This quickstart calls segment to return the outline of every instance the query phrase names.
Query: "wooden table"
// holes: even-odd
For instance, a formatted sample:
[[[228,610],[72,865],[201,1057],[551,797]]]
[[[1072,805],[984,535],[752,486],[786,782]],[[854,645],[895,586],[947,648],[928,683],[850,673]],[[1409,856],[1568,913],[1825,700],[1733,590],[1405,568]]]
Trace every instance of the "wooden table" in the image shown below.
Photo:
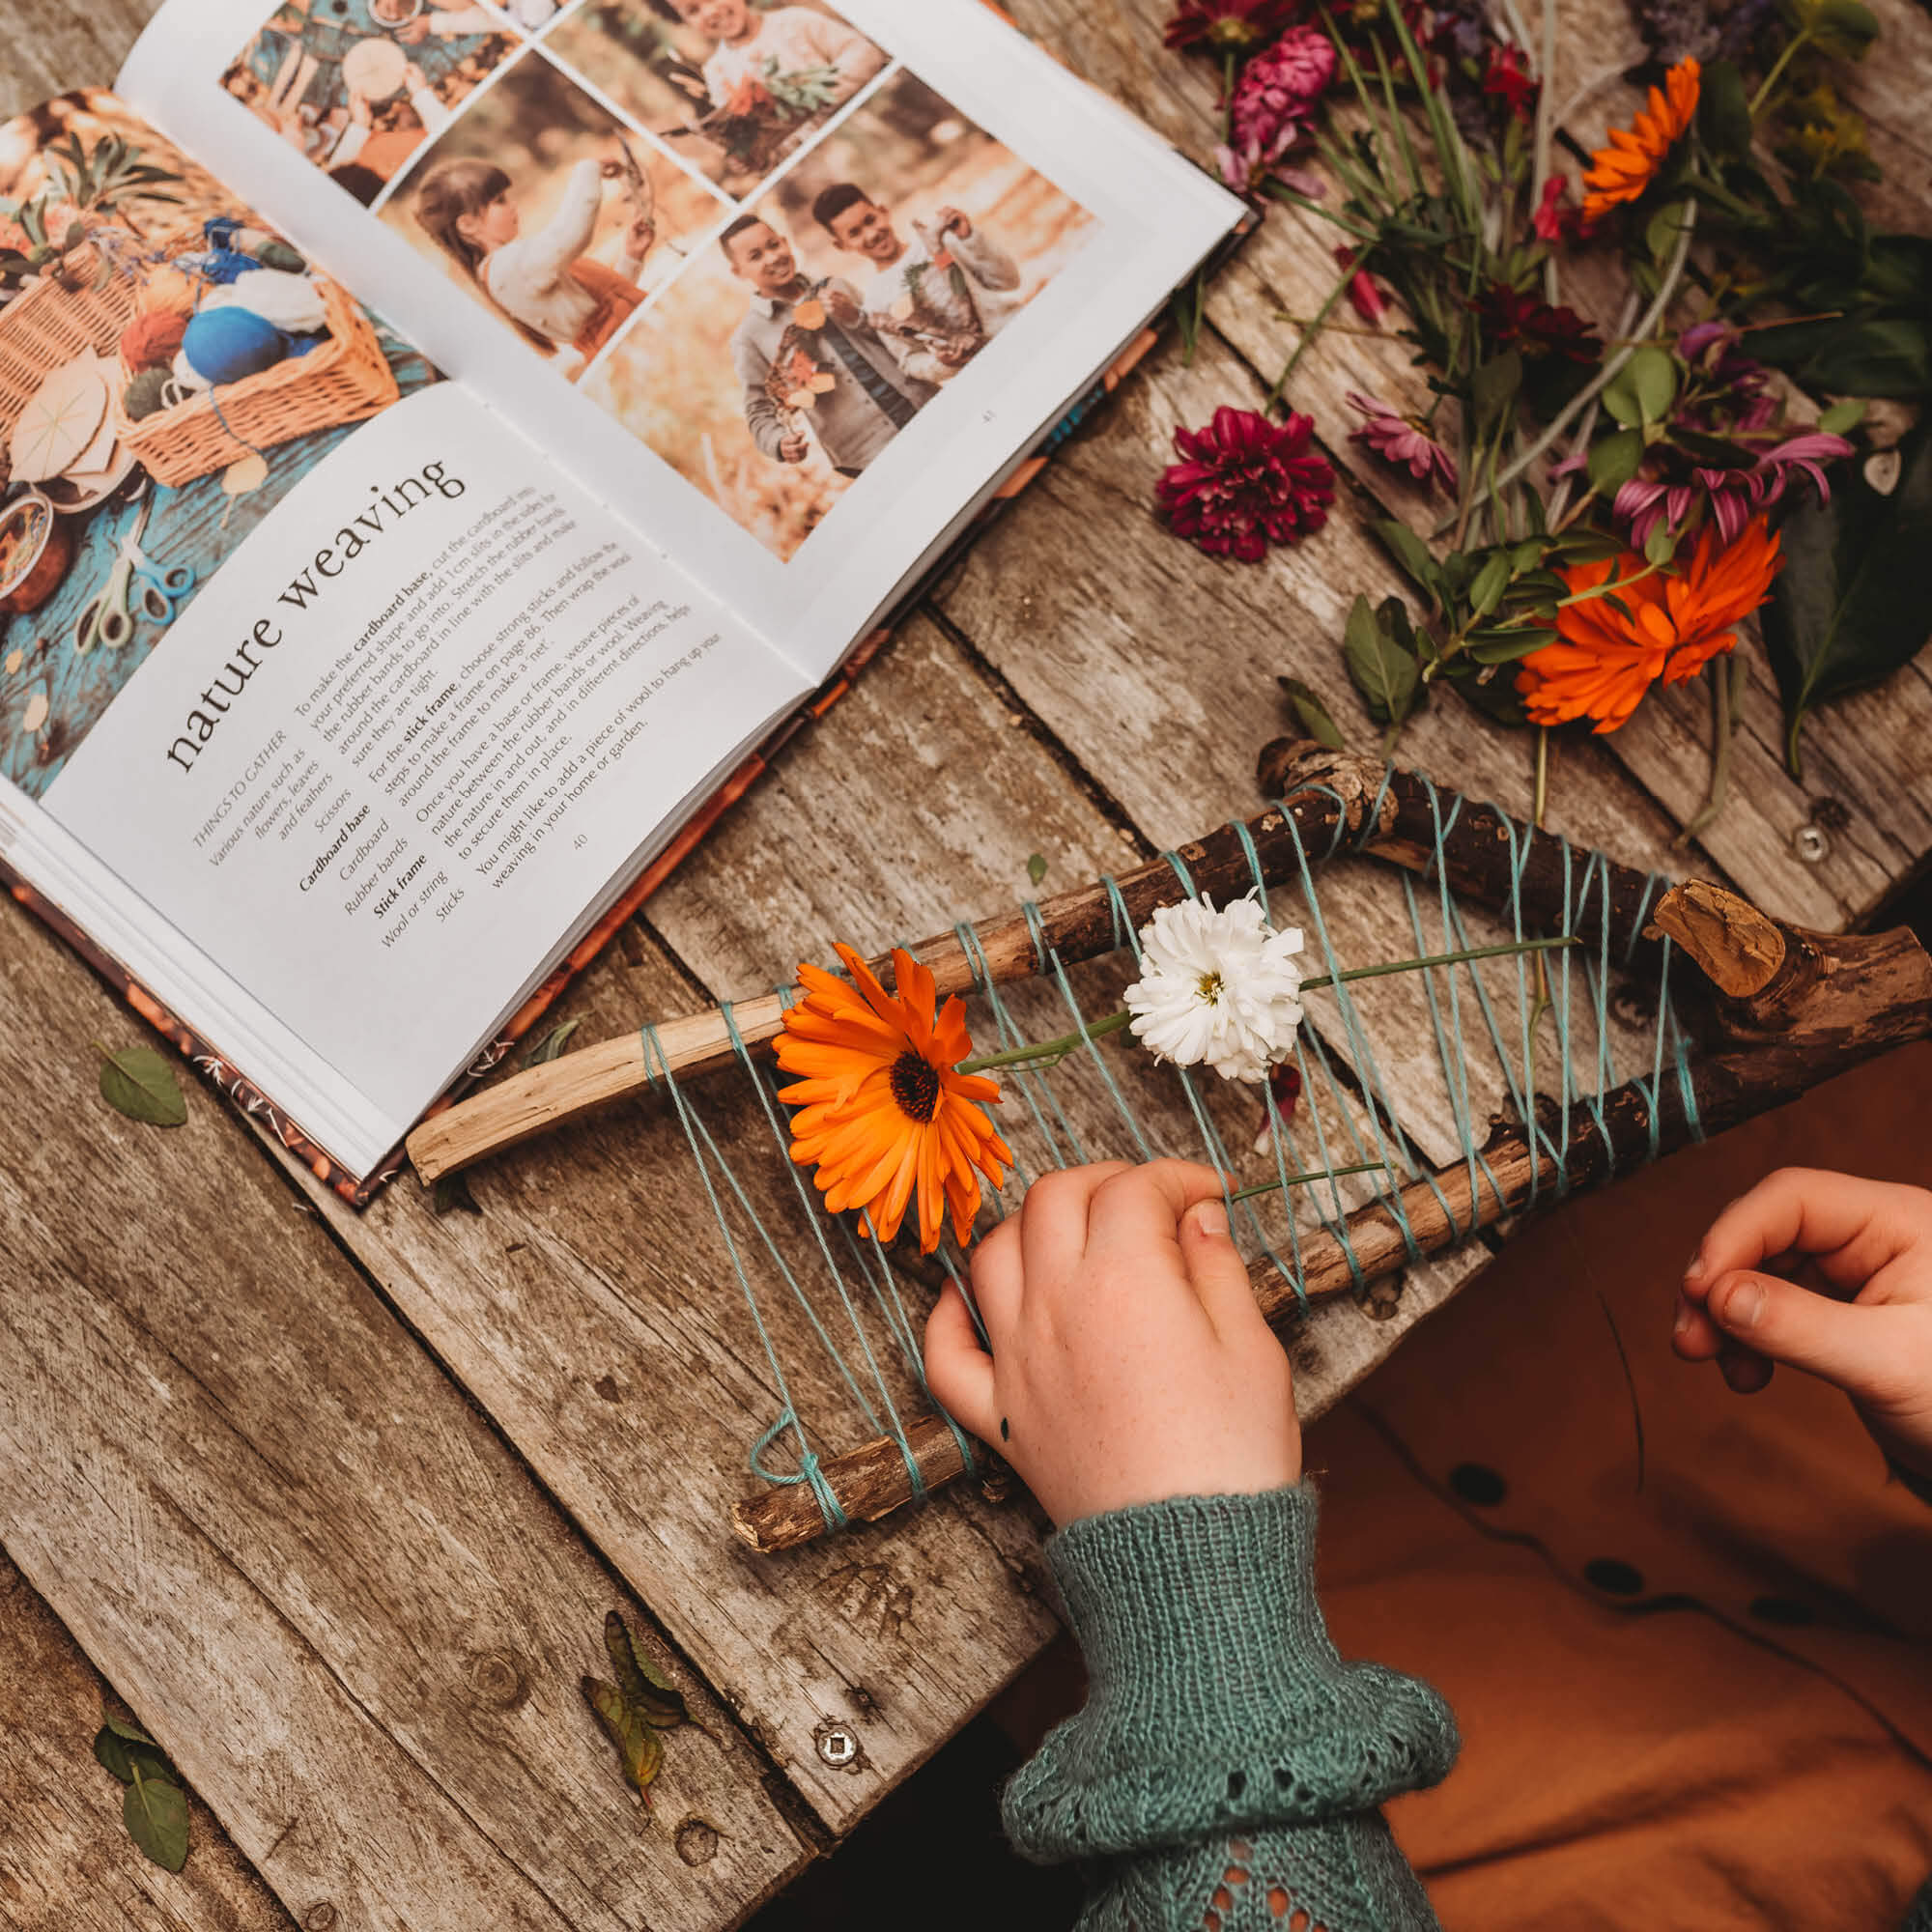
[[[100,1105],[91,1040],[125,1043],[137,1028],[77,962],[11,904],[0,919],[7,1026],[0,1037],[0,1541],[14,1569],[0,1569],[0,1918],[35,1926],[544,1928],[724,1927],[856,1822],[1037,1653],[1054,1630],[1030,1513],[957,1489],[924,1511],[772,1560],[734,1546],[724,1517],[777,1398],[670,1122],[638,1108],[481,1169],[472,1212],[438,1217],[407,1183],[359,1217],[288,1169],[203,1088],[177,1133],[134,1126]],[[1357,743],[1373,742],[1334,645],[1351,597],[1395,587],[1350,495],[1322,537],[1255,568],[1213,563],[1151,527],[1148,503],[1174,427],[1259,399],[1334,273],[1327,231],[1282,210],[1214,287],[1196,357],[1166,346],[916,612],[892,649],[702,847],[571,997],[585,1040],[773,983],[839,936],[867,949],[1011,905],[1039,852],[1052,889],[1154,853],[1254,808],[1253,756],[1282,725],[1272,680],[1290,668],[1318,688]],[[1723,878],[1777,914],[1824,927],[1867,920],[1932,851],[1932,682],[1921,664],[1811,725],[1804,786],[1781,771],[1776,696],[1756,658],[1727,810],[1688,856],[1669,845],[1702,790],[1709,714],[1700,695],[1664,696],[1614,739],[1564,750],[1551,822],[1635,864]],[[1018,22],[1198,157],[1212,146],[1213,76],[1159,46],[1167,0],[1009,0]],[[653,1823],[630,1800],[577,1691],[612,1605],[647,1629],[701,1724],[670,1738]],[[89,1662],[162,1741],[212,1813],[180,1879],[143,1862],[119,1831],[114,1788],[87,1755],[99,1689]],[[1894,221],[1932,202],[1932,155],[1916,111],[1932,70],[1932,21],[1889,0],[1882,53],[1859,81]],[[1398,1290],[1327,1309],[1295,1341],[1305,1406],[1329,1403],[1480,1264],[1480,1252],[1411,1272]],[[7,0],[10,106],[112,74],[143,0],[49,11]],[[1424,513],[1344,439],[1344,389],[1390,390],[1406,357],[1393,340],[1336,334],[1306,359],[1293,391],[1358,485],[1397,512]],[[1522,812],[1530,791],[1525,746],[1449,701],[1412,724],[1406,760]],[[1600,67],[1635,59],[1621,11],[1565,0],[1558,99]],[[1340,894],[1332,911],[1350,936],[1399,957],[1407,938],[1374,895]],[[1431,1102],[1403,1072],[1397,1095],[1426,1146]],[[1628,97],[1611,89],[1577,132],[1592,139]]]

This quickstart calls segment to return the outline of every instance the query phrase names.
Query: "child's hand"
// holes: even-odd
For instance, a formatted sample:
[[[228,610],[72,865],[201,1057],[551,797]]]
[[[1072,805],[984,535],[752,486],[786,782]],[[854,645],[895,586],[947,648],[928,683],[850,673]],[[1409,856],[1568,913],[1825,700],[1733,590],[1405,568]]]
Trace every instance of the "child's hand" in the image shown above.
[[[1814,1375],[1845,1390],[1870,1433],[1895,1463],[1932,1477],[1932,1192],[1816,1170],[1787,1169],[1775,1173],[1726,1208],[1707,1232],[1684,1278],[1672,1345],[1687,1360],[1718,1360],[1729,1385],[1744,1394],[1763,1388],[1778,1361]]]
[[[859,304],[849,294],[835,288],[824,291],[824,305],[834,320],[844,327],[856,327],[863,321],[863,315]]]
[[[809,452],[809,440],[803,433],[791,433],[781,438],[779,444],[779,456],[781,461],[787,464],[796,464],[804,462]]]
[[[963,212],[956,208],[949,205],[938,210],[935,216],[936,229],[940,234],[954,233],[962,239],[969,239],[973,233],[971,221]]]
[[[993,1350],[984,1353],[958,1288],[949,1285],[926,1324],[925,1360],[930,1387],[962,1424],[1007,1456],[1058,1526],[1098,1513],[1179,1495],[1265,1492],[1299,1480],[1302,1457],[1288,1358],[1256,1307],[1245,1266],[1228,1233],[1220,1178],[1209,1168],[1168,1160],[1137,1168],[1112,1162],[1048,1175],[1030,1189],[1020,1209],[980,1241],[971,1264],[974,1292]]]

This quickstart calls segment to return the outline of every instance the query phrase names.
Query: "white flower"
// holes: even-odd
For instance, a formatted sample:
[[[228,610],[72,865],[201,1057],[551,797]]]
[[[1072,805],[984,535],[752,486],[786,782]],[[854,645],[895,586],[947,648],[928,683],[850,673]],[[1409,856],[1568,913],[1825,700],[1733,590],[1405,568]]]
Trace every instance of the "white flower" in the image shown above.
[[[1124,992],[1133,1034],[1158,1057],[1185,1065],[1210,1064],[1224,1078],[1257,1084],[1291,1050],[1303,1010],[1298,998],[1302,975],[1293,956],[1303,949],[1300,928],[1270,929],[1264,908],[1252,895],[1216,911],[1210,900],[1190,900],[1158,909],[1141,934],[1143,978]]]

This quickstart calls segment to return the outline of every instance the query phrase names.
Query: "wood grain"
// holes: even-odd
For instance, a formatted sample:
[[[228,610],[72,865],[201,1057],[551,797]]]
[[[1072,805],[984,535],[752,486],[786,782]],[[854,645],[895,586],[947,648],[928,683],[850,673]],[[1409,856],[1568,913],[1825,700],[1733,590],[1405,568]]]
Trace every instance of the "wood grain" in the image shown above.
[[[576,1689],[612,1604],[639,1612],[257,1153],[225,1106],[190,1082],[188,1124],[171,1134],[122,1121],[98,1097],[92,1039],[128,1040],[132,1023],[11,903],[0,920],[0,978],[9,1010],[36,1016],[0,1039],[0,1236],[11,1291],[0,1304],[0,1541],[115,1688],[129,1700],[274,1892],[297,1918],[328,1902],[342,1924],[429,1931],[472,1923],[479,1897],[505,1928],[726,1924],[796,1868],[805,1851],[761,1786],[763,1765],[678,1658],[661,1651],[701,1721],[669,1743],[655,1825],[639,1815]],[[695,1867],[677,1856],[675,1827],[689,1816],[714,1828],[709,1859]]]
[[[293,1932],[295,1921],[255,1875],[198,1797],[189,1793],[190,1857],[182,1873],[172,1874],[147,1860],[129,1838],[121,1817],[122,1786],[93,1758],[92,1742],[109,1707],[128,1717],[66,1631],[10,1560],[0,1553],[0,1733],[7,1741],[0,1757],[0,1922],[15,1932]]]

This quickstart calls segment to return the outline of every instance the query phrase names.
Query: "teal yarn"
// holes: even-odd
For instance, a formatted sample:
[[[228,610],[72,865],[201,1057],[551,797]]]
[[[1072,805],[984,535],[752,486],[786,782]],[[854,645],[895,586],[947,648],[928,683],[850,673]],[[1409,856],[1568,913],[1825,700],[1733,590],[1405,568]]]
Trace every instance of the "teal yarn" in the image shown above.
[[[1613,976],[1636,962],[1635,931],[1619,958],[1609,939],[1610,867],[1600,857],[1498,815],[1508,845],[1509,900],[1495,923],[1518,945],[1530,936],[1522,891],[1532,851],[1560,853],[1561,901],[1541,927],[1555,934],[1597,928],[1591,944],[1545,956],[1550,1004],[1532,1027],[1539,965],[1524,954],[1419,969],[1422,1010],[1415,1037],[1378,1041],[1361,998],[1345,979],[1308,992],[1291,1058],[1302,1101],[1293,1121],[1252,1088],[1262,1117],[1257,1146],[1281,1191],[1241,1201],[1224,1184],[1231,1224],[1245,1256],[1268,1258],[1306,1305],[1302,1246],[1317,1227],[1337,1244],[1358,1287],[1367,1279],[1348,1224],[1352,1209],[1379,1206],[1415,1262],[1422,1254],[1401,1195],[1405,1187],[1425,1187],[1462,1234],[1473,1217],[1456,1214],[1435,1172],[1445,1156],[1477,1204],[1500,1201],[1502,1189],[1482,1150],[1497,1094],[1554,1171],[1531,1191],[1558,1199],[1574,1182],[1565,1144],[1575,1125],[1605,1122],[1601,1094],[1617,1081],[1609,1048]],[[906,1265],[849,1217],[828,1217],[822,1197],[789,1157],[789,1122],[769,1068],[753,1059],[726,1006],[737,1074],[756,1098],[756,1127],[742,1148],[713,1129],[670,1068],[653,1028],[641,1036],[650,1083],[671,1100],[769,1369],[776,1418],[750,1453],[760,1481],[810,1487],[829,1526],[844,1524],[820,1458],[856,1446],[839,1416],[808,1415],[792,1396],[799,1377],[765,1311],[788,1301],[804,1319],[797,1345],[822,1356],[843,1423],[895,1445],[916,1499],[925,1488],[907,1430],[912,1412],[933,1401],[923,1379],[922,1321],[904,1300]],[[1101,1159],[1196,1158],[1229,1175],[1247,1148],[1232,1146],[1223,1085],[1181,1066],[1159,1071],[1139,1048],[1084,1037],[1062,1063],[1004,1069],[1015,1158],[1005,1188],[985,1201],[980,1230],[1013,1209],[1037,1173]],[[1353,831],[1340,809],[1324,850],[1306,850],[1295,817],[1279,804],[1293,856],[1272,918],[1307,931],[1310,972],[1337,976],[1369,960],[1344,959],[1317,884],[1318,870],[1359,853],[1371,840],[1393,777],[1385,770],[1380,790]],[[1672,1100],[1698,1133],[1689,1040],[1671,996],[1679,960],[1667,941],[1654,951],[1654,1031],[1637,1036],[1654,1154],[1663,1100]],[[1413,958],[1472,949],[1468,924],[1449,887],[1442,846],[1465,807],[1432,790],[1434,849],[1419,877],[1402,876],[1401,900]],[[1413,1067],[1418,1041],[1435,1055],[1448,1115],[1427,1156],[1402,1125],[1383,1066],[1392,1053]],[[983,1052],[1024,1047],[1028,1038],[970,923],[953,928],[973,977]],[[1036,904],[1022,905],[1037,978],[1065,1013],[1065,1032],[1081,1037],[1093,1022]],[[1173,1082],[1184,1109],[1170,1130],[1146,1118],[1131,1096],[1148,1076]],[[1114,950],[1139,961],[1140,938],[1117,881],[1102,878]],[[947,1232],[926,1280],[956,1283],[975,1318],[967,1257]],[[736,1168],[755,1143],[791,1179],[754,1197]],[[1238,820],[1232,827],[1264,905],[1269,896],[1255,837]],[[1196,880],[1179,851],[1162,855],[1183,895],[1197,896]],[[1477,1062],[1492,1063],[1492,1096],[1478,1105]],[[1367,1162],[1380,1167],[1346,1187],[1338,1171]],[[970,1469],[972,1444],[954,1419],[946,1417]],[[787,1224],[782,1238],[760,1216],[759,1202]],[[1635,924],[1663,884],[1653,877]],[[1626,1068],[1634,1030],[1623,1024]]]

